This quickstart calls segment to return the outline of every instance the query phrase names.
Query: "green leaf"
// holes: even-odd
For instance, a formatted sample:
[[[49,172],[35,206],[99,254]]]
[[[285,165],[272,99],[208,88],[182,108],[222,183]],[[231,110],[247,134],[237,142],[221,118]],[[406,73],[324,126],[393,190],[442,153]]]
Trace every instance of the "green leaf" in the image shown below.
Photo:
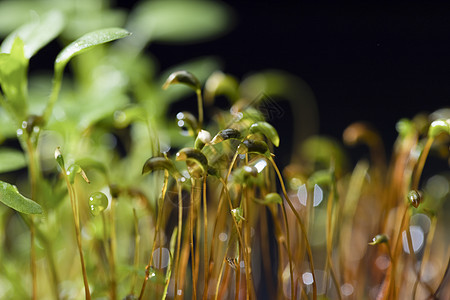
[[[24,119],[27,114],[27,76],[28,61],[24,55],[24,45],[22,41],[19,37],[16,37],[11,48],[10,53],[0,53],[0,84],[4,94],[6,95],[5,103],[19,121]]]
[[[60,34],[64,26],[64,18],[61,12],[54,10],[47,13],[40,18],[36,18],[32,21],[20,27],[8,36],[3,42],[1,46],[1,51],[4,53],[10,53],[13,44],[16,37],[20,37],[24,44],[24,54],[25,58],[29,59],[37,52]]]
[[[136,7],[130,18],[131,21],[128,28],[135,33],[133,41],[141,48],[150,41],[181,42],[183,43],[202,40],[215,36],[229,28],[232,20],[230,10],[223,4],[211,1],[177,1],[147,1]]]
[[[113,41],[130,35],[130,32],[124,29],[120,28],[108,28],[91,32],[84,35],[64,48],[58,55],[55,61],[55,72],[62,72],[67,63],[71,60],[70,59],[98,45]]]
[[[3,173],[20,169],[26,166],[27,164],[26,160],[22,152],[17,150],[2,148],[4,149],[0,149],[0,173]]]
[[[43,212],[41,206],[32,200],[25,197],[19,193],[16,186],[10,184],[2,181],[0,181],[0,202],[1,202],[17,211],[27,214],[42,214]]]

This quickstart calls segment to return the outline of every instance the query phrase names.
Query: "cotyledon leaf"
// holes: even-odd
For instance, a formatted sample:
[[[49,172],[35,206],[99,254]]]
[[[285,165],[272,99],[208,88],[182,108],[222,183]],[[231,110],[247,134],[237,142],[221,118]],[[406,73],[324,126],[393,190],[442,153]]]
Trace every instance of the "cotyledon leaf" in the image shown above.
[[[65,23],[63,14],[58,11],[54,10],[47,13],[40,18],[38,18],[20,27],[8,36],[3,42],[1,46],[2,53],[10,53],[11,49],[16,36],[20,37],[24,43],[24,54],[27,59],[31,58],[35,53],[59,35],[64,27],[64,23]]]
[[[17,211],[27,214],[42,214],[43,212],[41,206],[32,200],[27,198],[20,194],[16,186],[10,184],[2,181],[0,181],[0,202],[10,207]]]
[[[84,35],[64,48],[58,55],[55,61],[55,71],[58,72],[62,72],[62,71],[71,58],[82,53],[87,50],[95,46],[116,40],[127,36],[131,34],[131,33],[124,29],[120,28],[108,28],[91,32]]]

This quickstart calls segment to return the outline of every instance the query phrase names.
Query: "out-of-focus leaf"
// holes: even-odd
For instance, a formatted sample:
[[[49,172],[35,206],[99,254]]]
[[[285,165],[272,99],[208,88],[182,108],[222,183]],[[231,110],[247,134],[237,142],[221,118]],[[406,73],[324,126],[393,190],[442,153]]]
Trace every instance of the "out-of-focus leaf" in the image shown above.
[[[135,33],[132,40],[141,48],[150,41],[160,41],[176,43],[183,43],[207,39],[215,36],[230,28],[232,20],[230,10],[222,3],[210,1],[146,1],[137,6],[130,17],[130,24],[126,27]]]
[[[6,103],[15,115],[18,120],[24,119],[27,114],[28,109],[26,100],[27,98],[27,76],[28,61],[24,55],[24,45],[22,41],[19,37],[16,37],[9,53],[0,53],[0,85],[6,97]]]
[[[124,29],[120,28],[108,28],[91,32],[84,35],[64,48],[58,55],[55,61],[55,71],[58,72],[62,72],[62,71],[71,58],[80,54],[89,49],[98,45],[113,41],[130,35],[130,32]]]
[[[0,107],[0,143],[2,143],[5,139],[13,137],[17,136],[16,135],[16,129],[17,129],[14,125],[14,124],[4,109]]]
[[[18,170],[26,166],[27,165],[26,160],[22,152],[17,150],[11,149],[3,148],[1,149],[0,150],[0,173],[1,173]]]
[[[16,187],[16,186],[10,184],[2,181],[0,181],[0,202],[1,202],[17,211],[27,214],[42,214],[43,210],[42,210],[41,206],[32,200],[27,198],[20,194]]]
[[[52,8],[46,4],[49,2],[54,2],[52,1],[39,1],[31,0],[27,1],[9,0],[0,1],[0,35],[4,36],[8,34],[23,24],[29,21],[31,11],[38,13],[47,11]],[[63,0],[58,2],[64,2]]]
[[[10,53],[14,40],[18,35],[24,43],[24,55],[27,59],[31,58],[34,54],[60,34],[64,26],[64,17],[61,12],[53,10],[47,13],[40,18],[38,17],[34,20],[20,27],[8,36],[3,42],[1,46],[1,51],[4,53]]]

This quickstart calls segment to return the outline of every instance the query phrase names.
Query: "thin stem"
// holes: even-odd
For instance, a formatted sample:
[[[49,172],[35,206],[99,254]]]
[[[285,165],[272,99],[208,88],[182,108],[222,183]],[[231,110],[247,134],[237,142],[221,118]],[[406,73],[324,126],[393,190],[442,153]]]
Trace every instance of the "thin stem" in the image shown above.
[[[417,299],[416,298],[417,286],[418,288],[419,283],[421,283],[421,277],[423,269],[423,268],[426,264],[429,258],[431,250],[431,246],[434,236],[436,229],[437,218],[433,217],[432,220],[427,238],[427,240],[424,247],[425,247],[424,252],[420,266],[419,270],[417,274],[416,280],[413,287],[413,300]],[[429,290],[430,294],[432,294],[432,290]]]
[[[342,296],[339,283],[333,266],[332,257],[333,230],[332,222],[333,212],[333,202],[335,195],[335,186],[333,182],[327,205],[327,218],[326,237],[327,259],[327,264],[330,270],[331,276],[336,289],[338,295],[338,299],[342,299]]]
[[[395,281],[396,271],[397,261],[396,259],[400,243],[402,237],[402,233],[406,217],[408,212],[409,204],[405,204],[405,208],[402,217],[394,247],[394,251],[393,252],[389,252],[391,257],[391,270],[389,286],[388,291],[388,296],[393,292],[395,298],[396,290]]]
[[[115,300],[117,296],[117,284],[115,267],[116,255],[116,245],[117,237],[116,239],[115,217],[115,198],[113,197],[111,201],[110,210],[110,239],[111,237],[110,246],[110,265],[111,279],[110,277],[111,283],[111,300]]]
[[[287,217],[286,210],[284,202],[281,203],[282,211],[282,212],[286,228],[286,232],[287,248],[289,263],[290,278],[291,288],[291,296],[293,299],[295,293],[294,278],[292,260],[292,256],[290,246],[291,245],[290,241],[290,237],[289,226]]]
[[[250,294],[253,289],[253,287],[251,283],[251,278],[247,257],[248,257],[248,253],[247,249],[244,245],[244,241],[241,234],[239,230],[239,226],[234,217],[232,215],[232,219],[236,229],[241,247],[244,248],[244,255],[243,255],[245,267],[246,274],[247,288],[247,299],[251,298],[250,297]],[[225,189],[226,194],[227,196],[230,209],[230,213],[233,209],[233,206],[227,189]],[[225,180],[221,179],[222,182],[225,187],[226,185]],[[238,268],[240,263],[241,262],[238,262]]]
[[[36,262],[35,239],[35,225],[34,216],[30,216],[30,264],[32,279],[32,299],[35,300],[37,299],[37,271]],[[28,156],[29,162],[28,166],[29,168],[29,174],[31,189],[31,198],[36,202],[37,190],[37,184],[38,176],[35,163],[34,148],[32,144],[29,136],[27,136],[26,141],[26,148]]]
[[[316,300],[317,298],[317,289],[313,259],[312,252],[305,227],[298,213],[292,203],[287,193],[282,176],[274,160],[270,157],[269,159],[273,166],[276,172],[279,179],[284,196],[288,204],[296,217],[301,229],[305,243],[312,275],[313,279],[313,299]]]
[[[55,70],[52,89],[47,105],[44,110],[43,115],[43,119],[45,123],[47,123],[52,113],[53,109],[54,106],[58,98],[62,83],[63,71],[64,70]]]
[[[135,234],[135,241],[134,262],[134,267],[136,271],[139,265],[139,254],[140,242],[139,225],[135,207],[134,209],[133,207],[134,226]],[[134,272],[132,277],[130,294],[134,295],[134,289],[136,282],[137,277],[137,273],[135,272]]]
[[[420,179],[423,169],[425,162],[432,145],[434,138],[430,137],[429,137],[420,156],[416,169],[413,176],[412,187],[412,189],[418,189]]]
[[[36,263],[35,242],[35,227],[34,218],[35,217],[31,216],[30,221],[30,225],[31,241],[30,258],[31,262],[30,263],[31,267],[32,283],[32,299],[35,300],[37,299],[37,272]]]
[[[218,295],[219,291],[219,287],[220,285],[223,272],[223,269],[225,265],[226,257],[226,253],[225,256],[222,261],[219,273],[219,278],[218,276],[215,292],[215,300],[217,300]]]
[[[190,240],[191,262],[192,279],[193,283],[193,299],[197,299],[197,279],[196,264],[194,248],[194,212],[195,214],[194,207],[194,189],[195,187],[193,183],[191,187],[190,203],[189,224],[190,224],[189,228],[190,234]]]
[[[153,256],[155,251],[157,234],[158,235],[162,217],[162,213],[165,195],[167,190],[169,172],[166,169],[164,172],[164,181],[160,199],[158,205],[159,205],[158,210],[157,218],[156,222],[156,226],[154,234],[153,243],[151,252],[150,259],[146,267],[146,274],[141,290],[140,294],[138,299],[140,300],[143,298],[147,281],[148,281],[150,274],[150,270],[153,260]]]
[[[69,193],[69,197],[71,202],[73,215],[75,226],[76,237],[79,254],[83,277],[85,293],[86,300],[90,300],[91,298],[89,287],[84,259],[82,248],[81,234],[80,230],[79,213],[77,203],[76,195],[75,191],[73,187],[70,183],[65,169],[63,169],[64,177],[65,178]]]
[[[198,89],[196,91],[198,106],[198,115],[199,113],[198,120],[198,125],[199,129],[197,130],[201,130],[203,125],[203,102],[202,98],[201,91],[202,90]]]
[[[175,288],[174,292],[175,294],[174,298],[177,299],[178,297],[178,288],[179,266],[179,262],[181,245],[182,225],[183,204],[182,201],[182,188],[181,184],[177,182],[178,190],[178,226],[177,245],[175,263]]]
[[[204,295],[203,297],[205,300],[208,294],[208,287],[209,277],[208,272],[209,266],[208,261],[208,248],[207,217],[207,205],[206,184],[206,177],[207,179],[206,173],[203,178],[203,206],[204,228],[204,276],[205,282]]]

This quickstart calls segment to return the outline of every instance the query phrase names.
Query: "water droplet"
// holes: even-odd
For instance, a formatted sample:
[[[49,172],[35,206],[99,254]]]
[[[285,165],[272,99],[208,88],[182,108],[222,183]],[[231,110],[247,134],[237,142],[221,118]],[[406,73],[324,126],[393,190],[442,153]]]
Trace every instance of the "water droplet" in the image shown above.
[[[154,251],[153,256],[153,264],[155,267],[156,268],[160,269],[164,268],[168,266],[170,261],[170,253],[168,249],[166,248],[158,248]],[[160,267],[160,263],[161,261],[161,265]]]
[[[178,289],[177,293],[178,295],[182,295],[182,293],[183,293],[181,289]]]
[[[313,282],[313,277],[311,272],[306,272],[302,274],[302,279],[304,283],[304,284],[309,285],[311,285]]]
[[[89,205],[92,215],[97,216],[108,207],[108,199],[106,195],[104,193],[100,192],[94,192],[89,198]]]
[[[427,215],[419,213],[420,214],[416,214],[411,217],[410,224],[413,225],[420,226],[422,229],[424,233],[428,233],[429,229],[431,225],[431,221],[429,217]]]
[[[424,241],[424,234],[422,228],[418,226],[410,226],[410,231],[413,249],[415,253],[419,251],[423,245]],[[403,245],[403,249],[406,253],[410,254],[410,249],[409,249],[406,231],[403,231],[402,234]]]
[[[426,185],[426,189],[429,194],[432,195],[433,198],[440,199],[444,197],[448,194],[449,190],[449,181],[443,176],[439,175],[435,175],[428,180]]]
[[[377,257],[375,261],[375,265],[381,270],[385,270],[389,267],[390,263],[390,260],[388,256],[386,255],[381,255]]]
[[[347,283],[346,283],[341,286],[341,292],[343,296],[351,296],[349,295],[353,294],[354,290],[353,286],[351,284]]]
[[[18,137],[22,136],[23,134],[23,130],[21,129],[17,129],[16,133]]]
[[[298,189],[297,195],[299,200],[302,205],[306,206],[307,202],[307,191],[306,184],[302,184]]]
[[[227,233],[223,232],[219,234],[219,240],[223,242],[227,241],[228,237]]]
[[[313,206],[315,207],[319,205],[322,202],[323,198],[323,192],[319,185],[315,184],[314,187],[314,197]]]
[[[262,171],[267,165],[267,161],[265,159],[261,159],[253,166],[257,169],[258,173],[262,172]]]

